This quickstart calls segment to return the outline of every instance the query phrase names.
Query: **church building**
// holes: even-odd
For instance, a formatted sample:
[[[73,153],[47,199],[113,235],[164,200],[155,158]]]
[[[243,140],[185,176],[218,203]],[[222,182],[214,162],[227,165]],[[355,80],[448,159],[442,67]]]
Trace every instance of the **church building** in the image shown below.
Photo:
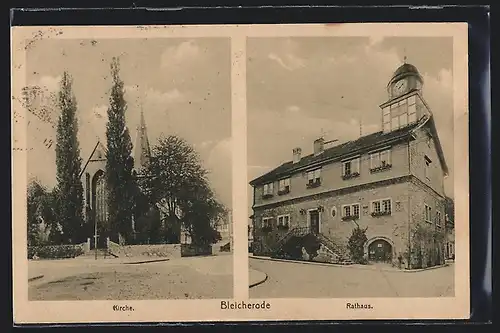
[[[394,73],[387,86],[387,100],[379,106],[381,130],[344,143],[336,144],[319,138],[312,143],[313,153],[303,157],[302,148],[298,147],[291,152],[291,160],[250,182],[253,189],[253,210],[252,221],[253,237],[252,250],[254,255],[292,258],[293,243],[300,248],[306,240],[312,237],[321,244],[316,254],[330,259],[324,261],[339,263],[353,263],[347,243],[355,228],[366,229],[367,240],[363,244],[364,260],[370,262],[385,262],[404,269],[418,268],[443,264],[445,255],[445,205],[444,178],[449,174],[431,109],[422,94],[423,79],[416,67],[405,62]]]
[[[105,174],[106,166],[106,147],[104,143],[98,139],[81,172],[81,177],[84,193],[84,207],[85,221],[93,220],[97,226],[106,224],[108,217],[108,209],[106,201],[106,193],[107,195]],[[146,125],[143,112],[141,110],[140,123],[137,127],[133,148],[132,155],[134,159],[134,173],[137,175],[141,168],[147,164],[150,157],[150,147],[148,138]],[[102,245],[105,240],[99,239]],[[94,235],[94,229],[91,234]],[[94,228],[94,224],[90,227]],[[89,232],[91,228],[87,228]],[[132,225],[133,230],[135,225]]]

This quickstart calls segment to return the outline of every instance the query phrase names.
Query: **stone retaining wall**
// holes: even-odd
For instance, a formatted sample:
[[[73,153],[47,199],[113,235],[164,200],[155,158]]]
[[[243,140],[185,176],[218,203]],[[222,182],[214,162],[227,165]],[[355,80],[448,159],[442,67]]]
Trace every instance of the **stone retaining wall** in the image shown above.
[[[142,257],[146,256],[168,258],[177,258],[181,257],[181,244],[167,244],[145,245],[129,245],[121,246],[112,242],[108,242],[108,251],[116,256],[121,257]]]

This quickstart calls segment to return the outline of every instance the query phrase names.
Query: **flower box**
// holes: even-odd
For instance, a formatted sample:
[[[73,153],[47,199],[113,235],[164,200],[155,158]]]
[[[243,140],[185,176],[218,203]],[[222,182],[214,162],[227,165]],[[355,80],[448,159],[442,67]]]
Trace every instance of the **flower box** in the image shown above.
[[[278,191],[278,195],[284,195],[289,193],[290,191],[290,190],[288,187],[282,190]]]
[[[264,199],[268,199],[273,197],[273,194],[263,194],[262,198]]]
[[[361,174],[358,172],[353,172],[355,173],[346,174],[341,177],[343,178],[341,179],[346,180],[358,177]]]
[[[287,225],[279,225],[276,227],[280,230],[289,230],[289,226]]]
[[[344,221],[355,220],[359,219],[359,215],[348,215],[350,216],[346,216],[342,217],[343,222]]]
[[[373,168],[370,169],[370,172],[373,173],[374,173],[390,169],[393,166],[390,164],[383,164],[383,165]]]
[[[371,215],[373,217],[383,216],[387,215],[391,215],[391,211],[382,211],[378,212],[372,212]]]
[[[319,187],[321,185],[321,181],[317,180],[317,181],[307,183],[306,186],[309,189]]]

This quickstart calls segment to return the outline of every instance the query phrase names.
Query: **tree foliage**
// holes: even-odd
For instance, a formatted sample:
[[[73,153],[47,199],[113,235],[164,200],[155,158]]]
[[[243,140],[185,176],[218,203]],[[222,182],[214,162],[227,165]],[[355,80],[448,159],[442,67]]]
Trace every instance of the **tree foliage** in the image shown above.
[[[367,240],[366,232],[368,228],[360,228],[358,224],[352,231],[352,233],[348,241],[348,247],[352,260],[357,263],[365,263],[364,252],[364,245]]]
[[[111,65],[112,86],[109,101],[110,104],[107,111],[108,117],[108,121],[106,129],[107,147],[106,162],[107,200],[109,216],[107,230],[112,239],[116,240],[119,234],[126,238],[130,238],[132,228],[132,224],[134,181],[132,176],[133,164],[133,159],[131,156],[132,148],[132,144],[129,132],[126,126],[126,120],[125,116],[127,108],[127,104],[124,97],[124,84],[119,75],[119,59],[113,58]]]
[[[36,180],[31,180],[28,186],[27,195],[27,210],[28,232],[28,246],[34,246],[48,244],[59,244],[61,241],[61,229],[57,217],[58,194],[54,191],[49,191]]]
[[[196,244],[210,244],[220,240],[220,235],[216,230],[217,223],[227,214],[225,207],[217,201],[207,179],[207,172],[203,167],[196,151],[185,140],[174,135],[161,137],[157,145],[153,147],[149,163],[141,172],[144,176],[140,182],[141,188],[151,204],[158,203],[165,217],[163,224],[165,237],[171,237],[170,241],[175,241],[182,227],[191,238],[192,242]]]
[[[62,227],[63,235],[62,242],[75,243],[80,242],[81,229],[83,225],[83,187],[80,179],[81,167],[81,161],[79,145],[77,136],[78,132],[77,113],[77,105],[75,97],[72,90],[72,77],[66,72],[64,72],[60,83],[60,89],[58,97],[58,106],[60,110],[60,115],[57,126],[56,145],[57,187],[58,200],[60,204],[58,206],[58,218]]]

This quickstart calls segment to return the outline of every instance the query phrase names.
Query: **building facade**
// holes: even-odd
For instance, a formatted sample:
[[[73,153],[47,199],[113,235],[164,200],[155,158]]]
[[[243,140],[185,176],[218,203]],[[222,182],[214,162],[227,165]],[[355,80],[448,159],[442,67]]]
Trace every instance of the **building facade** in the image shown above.
[[[96,232],[95,228],[107,224],[108,219],[107,192],[105,175],[106,165],[106,146],[98,139],[93,150],[85,163],[81,173],[81,180],[83,185],[84,201],[84,213],[85,219],[88,223],[87,233],[95,237]],[[138,176],[142,167],[146,165],[150,156],[150,148],[144,116],[141,110],[140,124],[137,126],[132,155],[134,162],[134,174]],[[99,245],[104,246],[106,240],[102,237],[98,237]],[[134,224],[132,220],[132,230],[135,231]]]
[[[444,261],[445,247],[445,209],[444,178],[448,172],[432,113],[422,94],[423,79],[414,66],[405,63],[397,69],[387,86],[388,100],[380,106],[381,131],[363,136],[358,139],[325,148],[329,143],[320,138],[313,142],[313,154],[302,156],[302,148],[293,149],[292,160],[251,181],[253,189],[253,237],[252,250],[255,255],[276,255],[293,239],[303,239],[312,234],[321,244],[320,250],[329,253],[331,257],[348,261],[347,241],[356,227],[366,230],[367,241],[363,245],[364,258],[369,261],[390,262],[400,267],[411,268],[424,267],[439,264]]]

